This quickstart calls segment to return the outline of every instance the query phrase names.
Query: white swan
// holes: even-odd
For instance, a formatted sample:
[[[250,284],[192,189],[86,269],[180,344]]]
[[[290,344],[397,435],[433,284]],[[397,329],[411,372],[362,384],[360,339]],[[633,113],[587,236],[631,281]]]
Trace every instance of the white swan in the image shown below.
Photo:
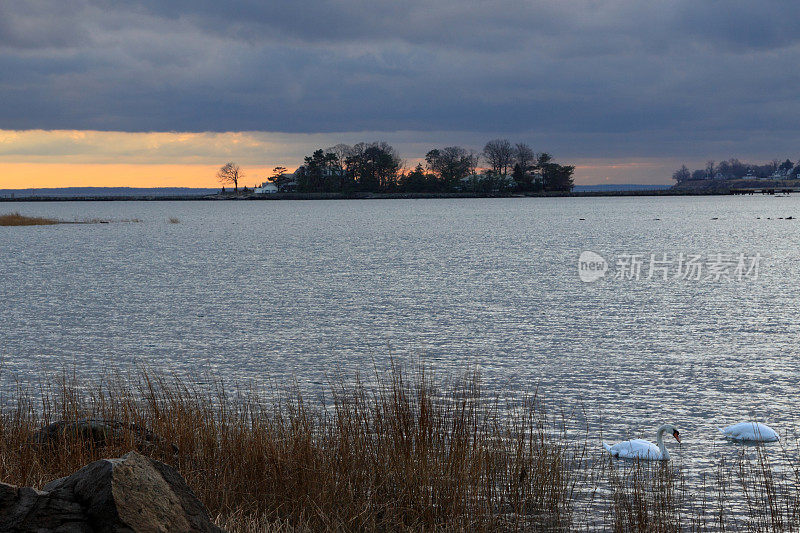
[[[679,432],[672,424],[666,424],[657,429],[657,445],[643,439],[636,439],[623,442],[610,446],[603,441],[604,448],[613,456],[622,458],[648,460],[669,460],[669,453],[663,442],[663,436],[665,432],[670,431],[676,440],[680,443],[681,441]]]
[[[729,426],[720,430],[726,437],[737,441],[760,442],[774,442],[779,440],[779,435],[771,428],[763,423],[755,422],[744,422]]]

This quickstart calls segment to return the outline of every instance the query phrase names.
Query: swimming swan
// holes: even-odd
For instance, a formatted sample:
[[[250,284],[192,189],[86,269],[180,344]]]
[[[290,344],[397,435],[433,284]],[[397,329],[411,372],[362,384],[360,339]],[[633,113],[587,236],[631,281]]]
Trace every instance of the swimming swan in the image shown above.
[[[670,431],[676,440],[680,443],[681,441],[679,432],[672,424],[665,424],[658,429],[657,434],[657,445],[642,439],[636,439],[623,442],[610,446],[603,441],[604,448],[614,457],[630,459],[655,460],[669,460],[669,453],[663,442],[663,436],[665,432]]]
[[[737,441],[760,442],[774,442],[779,440],[779,435],[771,428],[763,423],[755,422],[744,422],[736,424],[720,429],[720,430],[726,437]]]

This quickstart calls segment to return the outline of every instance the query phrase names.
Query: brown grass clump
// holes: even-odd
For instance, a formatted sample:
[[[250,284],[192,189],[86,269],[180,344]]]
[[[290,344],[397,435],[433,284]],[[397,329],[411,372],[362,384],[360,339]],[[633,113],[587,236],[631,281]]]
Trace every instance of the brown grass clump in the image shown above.
[[[34,217],[21,215],[20,213],[11,213],[9,214],[0,215],[0,226],[21,226],[44,225],[53,225],[63,223],[61,220],[42,217]]]
[[[118,457],[133,449],[176,467],[221,526],[232,532],[401,531],[458,531],[601,530],[655,532],[684,531],[798,531],[800,527],[800,471],[795,460],[778,467],[768,460],[778,449],[743,447],[735,462],[719,461],[716,477],[689,491],[682,469],[676,463],[613,461],[598,448],[596,457],[587,458],[587,436],[579,443],[567,437],[565,420],[555,424],[542,411],[535,395],[506,405],[485,396],[474,373],[444,387],[421,369],[409,375],[394,365],[371,386],[341,379],[329,388],[325,399],[310,403],[295,391],[273,391],[267,396],[227,389],[221,381],[197,380],[202,386],[176,378],[144,372],[89,385],[63,375],[56,383],[2,394],[0,416],[0,482],[39,487],[102,457]],[[42,438],[39,429],[59,420],[67,423],[56,438]],[[95,421],[103,421],[110,430],[97,429]],[[797,456],[784,450],[786,459]]]
[[[787,466],[777,467],[770,458],[769,454],[764,446],[757,446],[753,452],[746,447],[742,449],[734,464],[734,472],[727,483],[738,487],[745,501],[744,506],[747,518],[746,523],[750,531],[800,531],[800,468],[795,450],[790,452],[781,445],[783,457]]]
[[[44,225],[69,224],[108,224],[112,222],[131,223],[139,223],[142,222],[139,218],[114,220],[97,218],[83,219],[68,221],[43,217],[33,217],[22,215],[18,213],[10,213],[12,214],[0,215],[0,226],[21,226]]]
[[[610,503],[611,525],[614,531],[663,532],[678,531],[685,527],[681,522],[681,497],[683,493],[679,488],[681,478],[670,462],[654,461],[631,461],[614,464],[610,461],[604,467],[611,482],[613,492]]]
[[[298,393],[268,402],[254,394],[231,394],[220,383],[211,394],[180,380],[147,374],[90,388],[68,379],[33,394],[21,390],[0,418],[0,481],[38,487],[100,458],[122,455],[133,448],[176,467],[220,523],[234,531],[495,530],[542,528],[561,530],[568,528],[573,480],[570,468],[574,452],[554,437],[533,399],[526,400],[509,411],[484,402],[475,376],[439,392],[423,371],[410,380],[396,367],[374,388],[357,382],[333,386],[329,404],[311,408]],[[89,418],[119,421],[123,433],[107,440],[75,432],[58,441],[31,445],[34,431],[57,420],[76,421]],[[142,430],[158,435],[159,440],[143,442]]]

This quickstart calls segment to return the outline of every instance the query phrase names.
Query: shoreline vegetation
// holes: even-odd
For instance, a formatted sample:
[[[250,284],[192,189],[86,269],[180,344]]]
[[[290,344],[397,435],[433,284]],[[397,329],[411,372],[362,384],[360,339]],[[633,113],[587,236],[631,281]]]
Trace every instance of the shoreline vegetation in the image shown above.
[[[616,191],[583,191],[512,194],[444,193],[288,193],[256,194],[248,192],[201,195],[168,195],[62,196],[40,196],[0,197],[0,203],[31,202],[61,202],[84,201],[100,202],[115,201],[270,201],[293,200],[381,200],[404,199],[460,199],[483,198],[552,198],[575,197],[624,197],[647,196],[693,196],[724,195],[731,194],[728,189],[721,190],[711,188],[675,187],[677,188]],[[800,189],[800,180],[793,187]]]
[[[52,225],[61,224],[64,222],[57,219],[42,217],[25,216],[18,213],[12,213],[8,214],[0,215],[0,226],[20,226],[43,225]]]
[[[570,192],[573,187],[574,166],[556,163],[552,155],[546,152],[536,152],[526,143],[513,144],[507,139],[496,139],[488,141],[480,153],[460,146],[450,146],[428,150],[423,161],[411,169],[394,147],[383,141],[361,142],[352,145],[340,144],[327,148],[314,150],[292,174],[283,166],[276,166],[263,183],[254,187],[257,191],[268,192],[330,193],[453,193],[498,194],[536,192]],[[224,186],[232,186],[237,193],[246,176],[238,164],[231,160],[220,168],[215,177]],[[250,190],[245,186],[243,192]]]
[[[703,169],[690,170],[685,164],[673,173],[672,178],[678,184],[692,182],[715,181],[715,182],[737,180],[760,180],[764,179],[776,181],[800,179],[800,161],[795,164],[789,158],[782,162],[776,159],[765,164],[743,162],[736,158],[731,159],[717,163],[713,161],[708,161]]]
[[[115,221],[108,219],[101,219],[97,218],[80,220],[69,221],[51,218],[34,216],[27,216],[17,212],[13,213],[0,215],[0,227],[5,226],[29,226],[50,225],[73,224],[107,224],[113,222],[140,222],[140,219],[127,219]]]
[[[698,492],[689,492],[680,465],[669,462],[640,463],[610,460],[593,436],[574,437],[565,428],[571,414],[547,414],[536,394],[506,401],[486,395],[476,372],[446,382],[421,367],[408,371],[394,364],[368,385],[356,378],[333,380],[321,401],[311,401],[292,389],[261,396],[251,391],[233,390],[215,378],[192,381],[145,372],[113,376],[93,385],[66,374],[4,394],[0,416],[0,482],[39,488],[99,458],[120,456],[133,450],[177,468],[220,526],[231,532],[280,531],[498,531],[599,529],[621,531],[733,530],[793,531],[800,525],[800,474],[795,466],[789,473],[773,467],[768,457],[776,448],[744,447],[736,462],[718,461],[716,475]],[[54,422],[58,431],[40,431]]]

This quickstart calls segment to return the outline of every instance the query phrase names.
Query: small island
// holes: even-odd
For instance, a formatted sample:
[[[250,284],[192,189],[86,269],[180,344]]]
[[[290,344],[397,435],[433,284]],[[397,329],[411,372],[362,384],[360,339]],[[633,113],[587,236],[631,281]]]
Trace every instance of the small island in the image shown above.
[[[575,166],[556,163],[549,152],[536,152],[526,143],[512,144],[507,138],[488,141],[480,153],[460,146],[450,146],[432,149],[411,169],[406,168],[406,163],[394,147],[384,141],[361,142],[354,145],[338,144],[332,147],[314,150],[294,172],[290,173],[285,166],[276,166],[264,182],[250,189],[245,187],[240,191],[239,186],[246,175],[235,162],[227,162],[216,174],[223,187],[222,194],[320,193],[350,195],[362,193],[393,194],[413,193],[434,194],[503,195],[515,193],[570,192],[574,186],[573,178]],[[233,186],[233,191],[225,190],[225,186]]]

